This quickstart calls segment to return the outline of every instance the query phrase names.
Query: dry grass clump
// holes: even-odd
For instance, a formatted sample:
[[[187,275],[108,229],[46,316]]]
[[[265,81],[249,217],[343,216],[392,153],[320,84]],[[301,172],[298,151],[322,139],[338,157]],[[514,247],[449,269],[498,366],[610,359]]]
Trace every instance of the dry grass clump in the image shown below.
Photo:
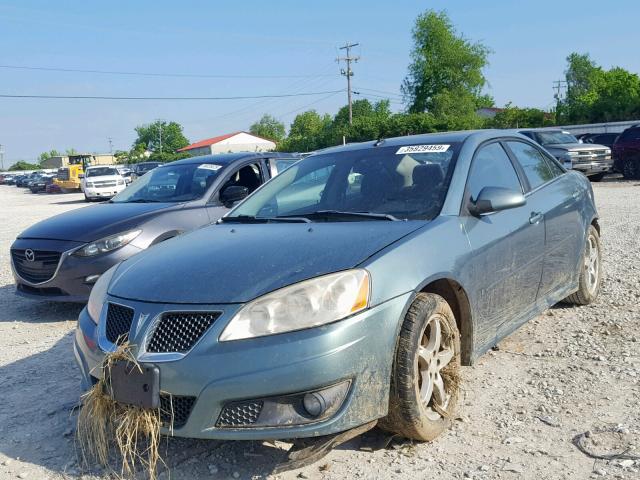
[[[82,407],[79,412],[76,439],[84,464],[88,465],[94,461],[109,469],[109,457],[114,445],[121,464],[120,477],[133,477],[138,466],[147,471],[150,479],[155,480],[159,461],[164,464],[159,452],[161,420],[160,409],[148,409],[118,403],[109,396],[107,386],[108,373],[113,364],[119,361],[129,361],[142,371],[132,352],[132,345],[127,343],[119,347],[117,351],[107,354],[103,363],[104,375],[81,399]]]

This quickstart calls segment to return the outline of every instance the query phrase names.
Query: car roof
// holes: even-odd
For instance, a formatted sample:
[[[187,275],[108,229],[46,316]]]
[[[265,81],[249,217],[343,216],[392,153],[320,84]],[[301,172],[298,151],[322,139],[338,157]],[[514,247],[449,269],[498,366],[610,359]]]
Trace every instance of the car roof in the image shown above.
[[[444,143],[461,143],[472,137],[479,141],[489,140],[495,138],[514,136],[520,137],[519,130],[489,129],[483,129],[479,130],[470,130],[422,134],[382,139],[383,143],[379,145],[384,147],[395,146],[406,146],[423,144]],[[371,148],[375,146],[380,140],[349,144],[335,147],[330,147],[314,152],[314,154],[339,152],[344,151],[352,151]]]
[[[240,160],[255,158],[281,158],[300,159],[301,155],[294,153],[270,152],[240,152],[236,153],[227,153],[192,157],[167,163],[166,165],[198,164],[207,163],[219,164],[225,166]]]

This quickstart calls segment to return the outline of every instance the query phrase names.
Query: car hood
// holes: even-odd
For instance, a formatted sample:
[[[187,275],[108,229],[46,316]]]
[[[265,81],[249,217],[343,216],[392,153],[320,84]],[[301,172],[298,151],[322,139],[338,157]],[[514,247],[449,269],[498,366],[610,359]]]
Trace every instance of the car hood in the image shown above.
[[[62,240],[85,242],[95,241],[106,236],[118,233],[135,227],[148,218],[156,214],[161,210],[172,208],[180,208],[173,204],[161,203],[102,203],[63,213],[40,222],[32,226],[20,234],[18,238],[28,238]]]
[[[355,267],[377,252],[425,225],[424,221],[365,221],[357,222],[323,223],[228,224],[212,225],[162,243],[127,260],[120,265],[108,288],[110,295],[134,300],[165,303],[208,304],[244,303],[266,293],[306,279]]]
[[[96,176],[84,177],[87,182],[111,181],[121,180],[123,176],[117,175],[105,175],[101,176]]]
[[[567,143],[563,144],[551,144],[544,146],[546,149],[551,150],[556,149],[560,150],[573,151],[588,151],[606,149],[610,148],[603,145],[595,144],[573,143]]]

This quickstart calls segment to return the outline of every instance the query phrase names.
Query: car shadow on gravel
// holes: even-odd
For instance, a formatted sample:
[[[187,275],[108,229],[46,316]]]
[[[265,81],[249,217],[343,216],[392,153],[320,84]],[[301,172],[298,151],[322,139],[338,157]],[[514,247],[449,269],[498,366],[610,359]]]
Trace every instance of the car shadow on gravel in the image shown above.
[[[76,319],[84,306],[80,304],[48,302],[28,299],[15,295],[15,285],[5,285],[0,288],[0,323],[5,322],[15,322],[42,323]]]
[[[72,200],[68,200],[64,201],[52,202],[52,204],[59,205],[65,205],[78,204],[89,203],[82,199],[76,199]]]

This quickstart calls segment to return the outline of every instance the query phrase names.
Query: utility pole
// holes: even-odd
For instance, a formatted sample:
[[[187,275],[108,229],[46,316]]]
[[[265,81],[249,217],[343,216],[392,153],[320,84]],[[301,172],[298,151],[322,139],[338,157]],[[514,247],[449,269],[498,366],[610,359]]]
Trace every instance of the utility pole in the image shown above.
[[[352,125],[352,101],[351,78],[354,74],[351,68],[351,63],[359,60],[359,56],[351,57],[351,49],[354,47],[359,45],[359,43],[350,44],[347,42],[344,46],[339,48],[341,50],[345,50],[346,55],[343,57],[339,57],[335,60],[339,62],[343,60],[346,64],[346,70],[341,68],[341,75],[346,76],[347,80],[347,90],[349,113],[349,125]]]
[[[162,122],[160,121],[158,122],[159,130],[159,151],[161,155],[162,153]]]
[[[113,146],[112,137],[108,137],[109,148],[110,154],[113,154]]]
[[[0,170],[4,171],[4,147],[1,143],[0,146]]]
[[[567,86],[567,82],[564,80],[557,80],[553,82],[553,87],[556,92],[553,97],[556,99],[556,125],[559,120],[561,100],[565,97],[563,91]]]

